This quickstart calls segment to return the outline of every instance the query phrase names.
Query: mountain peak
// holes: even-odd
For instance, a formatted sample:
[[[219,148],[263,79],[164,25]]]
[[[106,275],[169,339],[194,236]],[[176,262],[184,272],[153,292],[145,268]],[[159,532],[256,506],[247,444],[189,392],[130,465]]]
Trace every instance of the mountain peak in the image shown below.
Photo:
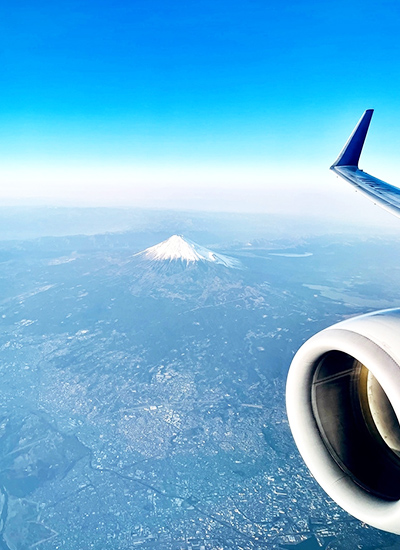
[[[193,245],[185,240],[181,235],[173,235],[168,239],[154,246],[149,248],[144,251],[146,257],[155,260],[183,260],[188,263],[198,261],[200,258]]]
[[[210,262],[224,265],[227,267],[240,267],[240,262],[232,258],[214,252],[193,242],[188,239],[184,239],[182,235],[173,235],[168,239],[137,254],[151,261],[178,261],[185,262],[186,264],[198,262]]]

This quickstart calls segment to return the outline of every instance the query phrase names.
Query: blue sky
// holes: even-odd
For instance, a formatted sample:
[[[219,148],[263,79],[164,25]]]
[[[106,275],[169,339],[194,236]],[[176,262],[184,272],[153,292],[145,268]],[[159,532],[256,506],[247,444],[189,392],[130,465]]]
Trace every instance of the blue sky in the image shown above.
[[[275,1],[257,0],[237,1],[153,0],[39,1],[23,0],[3,7],[0,19],[0,176],[4,184],[0,198],[10,202],[28,197],[58,203],[169,206],[264,210],[263,200],[272,204],[276,187],[294,195],[321,189],[321,182],[327,182],[323,192],[331,192],[333,180],[327,169],[365,108],[376,108],[365,152],[365,169],[396,184],[396,160],[400,146],[400,43],[398,36],[400,6],[397,1]]]

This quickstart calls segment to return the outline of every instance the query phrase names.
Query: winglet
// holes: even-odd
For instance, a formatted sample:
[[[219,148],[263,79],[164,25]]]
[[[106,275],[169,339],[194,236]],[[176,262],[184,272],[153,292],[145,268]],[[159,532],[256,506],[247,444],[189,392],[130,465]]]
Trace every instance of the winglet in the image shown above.
[[[367,109],[363,115],[345,145],[334,164],[330,167],[333,169],[337,166],[351,166],[358,167],[358,163],[373,113],[373,109]]]

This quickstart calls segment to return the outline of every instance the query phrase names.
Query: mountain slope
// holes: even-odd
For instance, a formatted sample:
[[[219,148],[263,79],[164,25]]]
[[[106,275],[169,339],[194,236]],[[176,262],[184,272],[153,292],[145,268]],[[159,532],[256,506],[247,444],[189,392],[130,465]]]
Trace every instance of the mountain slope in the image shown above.
[[[137,257],[151,261],[164,262],[168,262],[179,261],[187,265],[191,263],[202,262],[208,262],[222,265],[229,268],[240,268],[241,264],[238,260],[212,251],[178,235],[173,235],[172,237],[135,255]]]

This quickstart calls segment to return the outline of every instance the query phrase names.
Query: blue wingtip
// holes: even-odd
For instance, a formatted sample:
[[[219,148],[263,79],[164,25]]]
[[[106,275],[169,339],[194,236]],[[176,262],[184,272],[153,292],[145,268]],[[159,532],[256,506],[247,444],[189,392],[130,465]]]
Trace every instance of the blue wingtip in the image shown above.
[[[337,166],[351,166],[358,167],[358,163],[371,120],[374,110],[372,109],[368,109],[364,113],[338,157],[334,164],[330,167],[333,169]]]

